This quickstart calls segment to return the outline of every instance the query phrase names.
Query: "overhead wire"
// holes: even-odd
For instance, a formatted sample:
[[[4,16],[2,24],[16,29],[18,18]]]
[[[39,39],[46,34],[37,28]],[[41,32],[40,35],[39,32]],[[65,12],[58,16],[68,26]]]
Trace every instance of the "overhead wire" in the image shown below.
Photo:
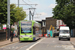
[[[23,0],[22,1],[27,4],[31,7],[33,8],[33,7]],[[37,12],[35,10],[36,14],[34,15],[37,15]]]
[[[33,7],[23,0],[22,1],[27,4],[31,7],[33,8]]]

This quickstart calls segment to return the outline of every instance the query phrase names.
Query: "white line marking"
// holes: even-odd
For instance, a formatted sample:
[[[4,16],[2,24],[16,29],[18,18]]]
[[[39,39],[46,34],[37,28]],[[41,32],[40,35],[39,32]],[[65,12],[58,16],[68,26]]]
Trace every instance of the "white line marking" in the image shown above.
[[[39,41],[38,41],[34,44],[25,50],[29,50],[33,47],[39,43],[43,40],[46,38],[44,38],[42,39]]]
[[[55,42],[54,40],[53,42]]]

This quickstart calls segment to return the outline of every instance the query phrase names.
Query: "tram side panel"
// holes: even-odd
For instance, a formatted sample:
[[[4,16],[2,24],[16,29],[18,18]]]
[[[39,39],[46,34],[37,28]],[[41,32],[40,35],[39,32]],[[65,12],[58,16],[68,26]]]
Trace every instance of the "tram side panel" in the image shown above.
[[[35,37],[36,40],[40,38],[41,37],[39,37],[41,32],[41,28],[39,22],[36,26],[36,22],[34,25],[33,31],[34,29],[33,33]]]

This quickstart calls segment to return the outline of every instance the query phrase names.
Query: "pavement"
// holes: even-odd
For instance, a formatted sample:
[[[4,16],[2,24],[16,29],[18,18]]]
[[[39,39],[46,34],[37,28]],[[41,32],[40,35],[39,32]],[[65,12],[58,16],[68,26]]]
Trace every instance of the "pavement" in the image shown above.
[[[9,40],[0,41],[0,47],[10,44],[14,43],[19,41],[18,38],[13,38],[13,42],[11,42],[9,38]]]
[[[75,37],[72,37],[70,41],[73,46],[75,46]]]

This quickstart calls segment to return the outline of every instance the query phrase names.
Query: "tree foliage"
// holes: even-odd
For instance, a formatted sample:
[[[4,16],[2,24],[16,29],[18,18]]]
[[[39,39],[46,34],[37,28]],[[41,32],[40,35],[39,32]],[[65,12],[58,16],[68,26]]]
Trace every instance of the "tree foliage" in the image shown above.
[[[16,17],[16,22],[20,20],[24,20],[25,17],[26,19],[26,12],[22,10],[24,9],[21,7],[20,8],[18,7],[15,8],[16,11],[14,16]]]
[[[16,11],[14,10],[16,7],[16,5],[15,4],[11,4],[10,7],[10,20],[11,22],[9,23],[14,24],[12,23],[16,22],[16,17],[14,16]]]
[[[10,13],[11,11],[10,15],[11,13],[11,24],[15,23],[13,22],[19,22],[17,21],[24,20],[26,17],[26,12],[22,10],[24,9],[21,7],[16,7],[15,4],[11,4],[10,6],[11,10]]]
[[[18,7],[14,4],[11,4],[10,7],[10,23],[13,24],[14,22],[18,22],[20,20],[24,20],[26,17],[26,13],[23,9],[22,7]],[[7,23],[7,0],[0,0],[0,23],[5,24],[3,23]]]
[[[53,10],[54,17],[53,15],[54,18],[63,20],[65,23],[66,25],[67,23],[67,26],[71,27],[69,28],[74,28],[75,24],[75,1],[74,3],[75,0],[56,0],[57,4],[57,5]]]
[[[0,0],[0,23],[6,23],[7,21],[7,0]]]

